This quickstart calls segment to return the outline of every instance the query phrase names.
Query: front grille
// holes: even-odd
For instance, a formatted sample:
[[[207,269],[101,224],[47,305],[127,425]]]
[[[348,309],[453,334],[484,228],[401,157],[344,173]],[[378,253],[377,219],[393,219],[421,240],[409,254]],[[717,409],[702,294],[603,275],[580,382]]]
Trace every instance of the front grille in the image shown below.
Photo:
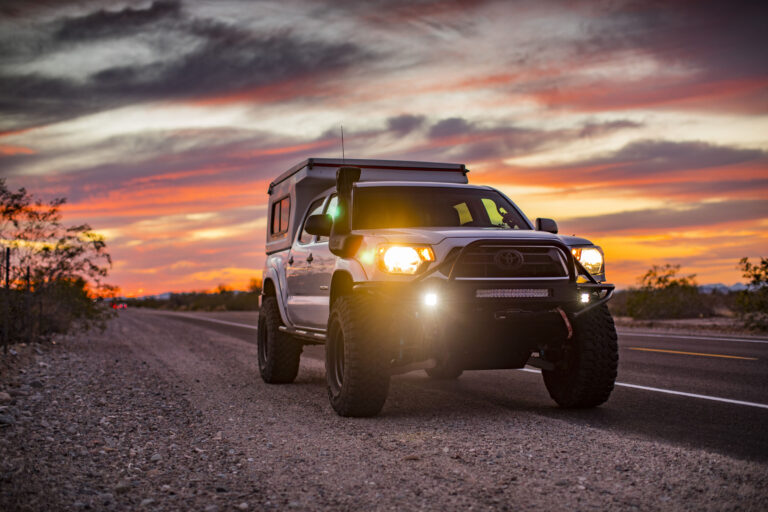
[[[568,278],[566,260],[561,250],[551,246],[519,246],[487,244],[471,247],[464,251],[454,268],[454,277],[459,278]]]

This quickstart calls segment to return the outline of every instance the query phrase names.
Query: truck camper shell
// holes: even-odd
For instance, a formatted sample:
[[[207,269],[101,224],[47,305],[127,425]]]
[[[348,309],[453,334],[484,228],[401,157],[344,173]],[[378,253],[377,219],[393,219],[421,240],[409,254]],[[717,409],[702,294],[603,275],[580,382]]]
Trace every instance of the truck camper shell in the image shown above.
[[[269,186],[268,224],[266,246],[266,254],[290,248],[302,215],[312,200],[319,194],[335,185],[337,168],[344,166],[352,166],[361,168],[360,182],[383,181],[433,182],[468,184],[467,174],[469,171],[464,164],[363,159],[309,158],[279,176]]]

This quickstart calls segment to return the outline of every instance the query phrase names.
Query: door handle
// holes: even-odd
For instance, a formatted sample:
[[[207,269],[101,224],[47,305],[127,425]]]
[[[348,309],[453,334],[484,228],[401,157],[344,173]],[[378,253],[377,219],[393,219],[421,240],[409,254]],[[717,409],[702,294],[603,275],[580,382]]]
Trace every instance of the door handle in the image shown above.
[[[294,261],[293,255],[290,255],[287,261],[289,265],[291,265],[295,262]]]
[[[312,253],[309,253],[309,254],[306,261],[309,263],[311,263],[313,260],[314,259]]]

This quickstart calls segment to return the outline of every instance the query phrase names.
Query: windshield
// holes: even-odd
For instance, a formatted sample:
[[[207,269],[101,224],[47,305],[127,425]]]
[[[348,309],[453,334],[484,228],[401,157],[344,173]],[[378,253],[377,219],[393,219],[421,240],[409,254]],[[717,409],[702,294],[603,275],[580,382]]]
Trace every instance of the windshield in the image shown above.
[[[353,229],[407,228],[412,227],[460,227],[514,229],[531,229],[508,200],[494,190],[447,187],[387,186],[359,187],[354,190],[353,207]]]

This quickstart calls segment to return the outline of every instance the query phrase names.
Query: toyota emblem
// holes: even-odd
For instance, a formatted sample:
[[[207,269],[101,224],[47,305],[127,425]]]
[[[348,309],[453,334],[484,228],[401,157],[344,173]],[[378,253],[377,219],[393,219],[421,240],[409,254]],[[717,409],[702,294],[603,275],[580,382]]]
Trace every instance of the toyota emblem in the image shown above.
[[[502,250],[497,252],[494,256],[494,263],[500,268],[504,270],[513,270],[521,266],[524,261],[523,255],[519,251],[510,249],[508,250]]]

